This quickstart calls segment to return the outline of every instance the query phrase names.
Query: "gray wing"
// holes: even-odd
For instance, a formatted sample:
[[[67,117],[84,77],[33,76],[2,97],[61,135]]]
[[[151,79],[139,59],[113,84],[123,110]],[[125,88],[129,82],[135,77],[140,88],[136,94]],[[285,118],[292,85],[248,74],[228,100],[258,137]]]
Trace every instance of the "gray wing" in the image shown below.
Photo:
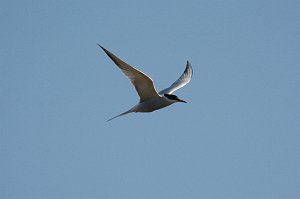
[[[183,73],[179,78],[178,80],[174,82],[171,86],[159,92],[159,94],[171,94],[177,90],[181,88],[190,82],[190,81],[192,77],[193,72],[191,64],[187,61],[186,67]]]
[[[98,46],[102,48],[103,50],[112,60],[121,70],[130,80],[134,86],[140,98],[140,102],[143,102],[155,97],[159,97],[159,96],[154,86],[152,79],[142,72],[129,65],[104,48],[98,44]]]

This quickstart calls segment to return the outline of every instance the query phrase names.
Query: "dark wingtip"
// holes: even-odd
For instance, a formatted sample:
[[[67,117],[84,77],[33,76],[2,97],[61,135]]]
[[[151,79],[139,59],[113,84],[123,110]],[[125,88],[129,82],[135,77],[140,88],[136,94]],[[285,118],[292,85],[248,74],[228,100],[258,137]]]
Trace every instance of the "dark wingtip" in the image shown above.
[[[188,66],[191,67],[191,65],[189,61],[187,59],[187,65],[186,63],[187,68]]]
[[[192,66],[188,60],[187,59],[187,63],[186,67],[188,67],[192,68]]]
[[[97,44],[102,50],[106,51],[106,49],[99,44]]]
[[[191,77],[193,74],[193,70],[192,66],[188,60],[187,61],[186,67],[184,72],[187,72],[189,69],[191,72]]]
[[[113,60],[114,60],[112,56],[110,55],[113,54],[109,52],[109,51],[99,44],[96,44],[111,58]]]

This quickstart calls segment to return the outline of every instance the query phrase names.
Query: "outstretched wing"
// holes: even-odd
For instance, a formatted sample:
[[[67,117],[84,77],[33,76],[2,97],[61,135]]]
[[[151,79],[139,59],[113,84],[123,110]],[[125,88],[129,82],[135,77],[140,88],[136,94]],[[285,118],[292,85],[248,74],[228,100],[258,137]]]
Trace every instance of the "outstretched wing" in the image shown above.
[[[134,86],[140,98],[140,102],[143,102],[148,100],[152,98],[159,97],[159,95],[156,90],[153,83],[152,79],[148,76],[142,72],[129,65],[120,59],[100,45],[98,44],[104,51],[112,60],[121,70],[130,80]]]
[[[186,67],[183,73],[179,78],[178,80],[174,82],[171,86],[159,92],[159,94],[171,94],[177,90],[181,88],[190,82],[190,81],[192,77],[193,72],[191,64],[187,61]]]

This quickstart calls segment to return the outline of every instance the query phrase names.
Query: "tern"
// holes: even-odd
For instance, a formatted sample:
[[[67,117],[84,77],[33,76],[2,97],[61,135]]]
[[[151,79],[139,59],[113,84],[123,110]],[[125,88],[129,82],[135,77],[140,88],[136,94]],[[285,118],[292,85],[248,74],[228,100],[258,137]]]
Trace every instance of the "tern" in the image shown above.
[[[119,68],[129,79],[135,88],[140,98],[139,103],[127,111],[120,114],[106,121],[109,121],[129,113],[136,112],[151,112],[165,107],[177,102],[188,103],[183,100],[178,98],[177,96],[172,94],[174,92],[189,83],[192,77],[193,72],[191,64],[187,61],[186,67],[182,75],[169,87],[159,92],[156,91],[154,84],[152,80],[149,76],[135,68],[129,65],[120,59],[112,53],[100,45],[98,45],[108,56]]]

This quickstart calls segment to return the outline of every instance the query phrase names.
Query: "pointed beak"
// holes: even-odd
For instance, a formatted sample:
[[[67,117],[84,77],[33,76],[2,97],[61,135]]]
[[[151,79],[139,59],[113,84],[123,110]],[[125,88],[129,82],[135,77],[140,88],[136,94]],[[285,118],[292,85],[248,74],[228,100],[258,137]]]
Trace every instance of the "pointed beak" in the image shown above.
[[[176,101],[180,102],[187,103],[186,101],[179,99]]]

